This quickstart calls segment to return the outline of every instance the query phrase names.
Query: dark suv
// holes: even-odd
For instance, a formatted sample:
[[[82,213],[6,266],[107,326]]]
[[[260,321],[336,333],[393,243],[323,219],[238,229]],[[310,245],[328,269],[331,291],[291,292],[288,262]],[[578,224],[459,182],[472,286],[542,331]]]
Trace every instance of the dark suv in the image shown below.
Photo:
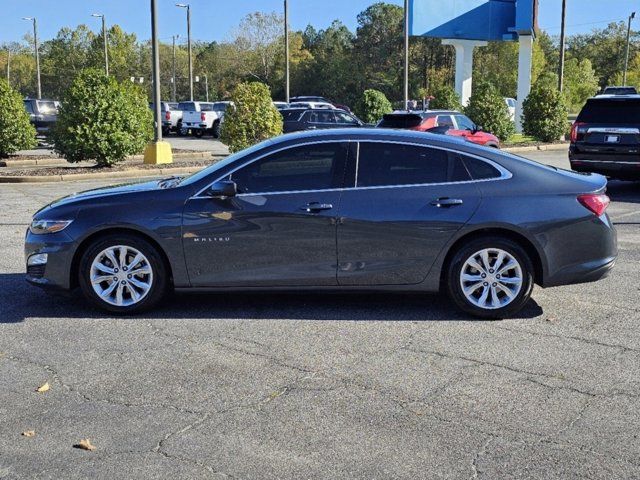
[[[589,99],[583,108],[572,127],[569,157],[572,169],[581,172],[595,172],[614,178],[624,180],[640,180],[640,95],[606,96],[602,95]]]
[[[30,117],[30,121],[35,128],[38,134],[46,134],[52,126],[56,123],[58,114],[59,102],[53,100],[37,99],[24,99],[24,105],[26,110]]]
[[[353,115],[342,110],[334,109],[318,109],[292,108],[279,111],[283,117],[283,125],[284,133],[289,133],[298,131],[322,129],[330,129],[350,127],[362,127],[366,125],[363,122]]]

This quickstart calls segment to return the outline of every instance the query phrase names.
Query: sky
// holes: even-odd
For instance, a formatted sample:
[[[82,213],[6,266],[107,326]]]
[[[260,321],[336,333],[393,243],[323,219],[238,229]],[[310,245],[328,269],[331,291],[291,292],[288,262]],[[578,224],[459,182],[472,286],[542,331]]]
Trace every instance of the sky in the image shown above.
[[[21,17],[37,16],[39,35],[42,40],[53,38],[61,27],[78,25],[84,23],[97,31],[100,27],[100,19],[91,17],[91,13],[104,13],[108,24],[117,23],[128,32],[135,32],[142,40],[150,38],[150,0],[0,0],[0,43],[8,41],[19,41],[33,27]],[[270,12],[283,10],[283,0],[179,0],[192,5],[192,38],[207,41],[229,39],[242,18],[247,14],[256,11]],[[302,30],[308,23],[319,29],[325,28],[335,19],[339,19],[354,31],[357,25],[356,15],[376,0],[289,0],[290,22],[293,29]],[[579,33],[606,26],[611,21],[626,20],[635,7],[640,12],[640,2],[633,0],[567,0],[567,17],[568,33]],[[186,11],[174,6],[177,0],[157,0],[158,8],[160,39],[167,42],[174,33],[186,37]],[[561,0],[540,0],[540,26],[551,34],[556,36],[560,31]],[[401,5],[404,0],[385,0],[390,3]],[[640,31],[640,15],[636,22],[636,29]],[[423,0],[441,2],[450,0]]]

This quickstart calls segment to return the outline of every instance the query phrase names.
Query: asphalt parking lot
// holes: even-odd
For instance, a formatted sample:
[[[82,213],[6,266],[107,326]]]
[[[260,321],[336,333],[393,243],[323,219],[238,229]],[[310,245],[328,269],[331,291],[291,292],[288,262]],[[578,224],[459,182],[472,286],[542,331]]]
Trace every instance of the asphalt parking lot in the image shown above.
[[[55,298],[25,284],[22,248],[25,228],[35,210],[57,197],[110,182],[80,182],[69,184],[0,185],[3,209],[0,226],[0,478],[70,479],[91,478],[216,478],[249,479],[356,478],[369,479],[506,478],[575,479],[593,478],[640,479],[640,184],[611,182],[609,213],[618,228],[620,259],[611,277],[598,283],[545,290],[538,288],[521,318],[496,322],[472,321],[458,313],[445,297],[393,295],[247,295],[171,296],[163,309],[138,318],[109,318],[89,308],[79,297]],[[540,152],[528,156],[559,166],[569,166],[564,152]],[[97,447],[92,453],[72,447],[86,437]],[[34,391],[47,381],[51,388],[47,393]],[[34,437],[21,435],[34,429]]]

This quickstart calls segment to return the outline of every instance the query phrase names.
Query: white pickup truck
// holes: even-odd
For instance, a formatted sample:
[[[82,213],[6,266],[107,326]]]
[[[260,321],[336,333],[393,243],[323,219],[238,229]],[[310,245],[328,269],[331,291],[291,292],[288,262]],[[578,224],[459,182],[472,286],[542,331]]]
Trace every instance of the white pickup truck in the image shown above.
[[[211,133],[215,139],[220,137],[220,127],[223,120],[224,114],[231,102],[181,102],[180,105],[183,110],[182,125],[183,131],[190,132],[197,137],[201,137],[206,133]]]

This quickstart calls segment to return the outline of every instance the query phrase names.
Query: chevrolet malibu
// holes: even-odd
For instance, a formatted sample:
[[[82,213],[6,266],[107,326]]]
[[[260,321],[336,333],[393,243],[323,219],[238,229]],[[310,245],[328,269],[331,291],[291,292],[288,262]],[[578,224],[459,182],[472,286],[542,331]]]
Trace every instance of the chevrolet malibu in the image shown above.
[[[483,318],[503,318],[515,315],[528,302],[535,284],[546,287],[596,281],[611,272],[617,256],[616,232],[605,211],[609,203],[605,177],[561,170],[450,137],[415,132],[378,129],[347,129],[299,133],[275,138],[238,153],[191,176],[98,189],[57,200],[36,213],[26,235],[25,257],[28,282],[43,288],[69,290],[79,287],[89,301],[107,311],[126,314],[139,312],[157,305],[170,290],[209,292],[284,290],[303,291],[358,291],[447,292],[455,304],[467,314]]]

